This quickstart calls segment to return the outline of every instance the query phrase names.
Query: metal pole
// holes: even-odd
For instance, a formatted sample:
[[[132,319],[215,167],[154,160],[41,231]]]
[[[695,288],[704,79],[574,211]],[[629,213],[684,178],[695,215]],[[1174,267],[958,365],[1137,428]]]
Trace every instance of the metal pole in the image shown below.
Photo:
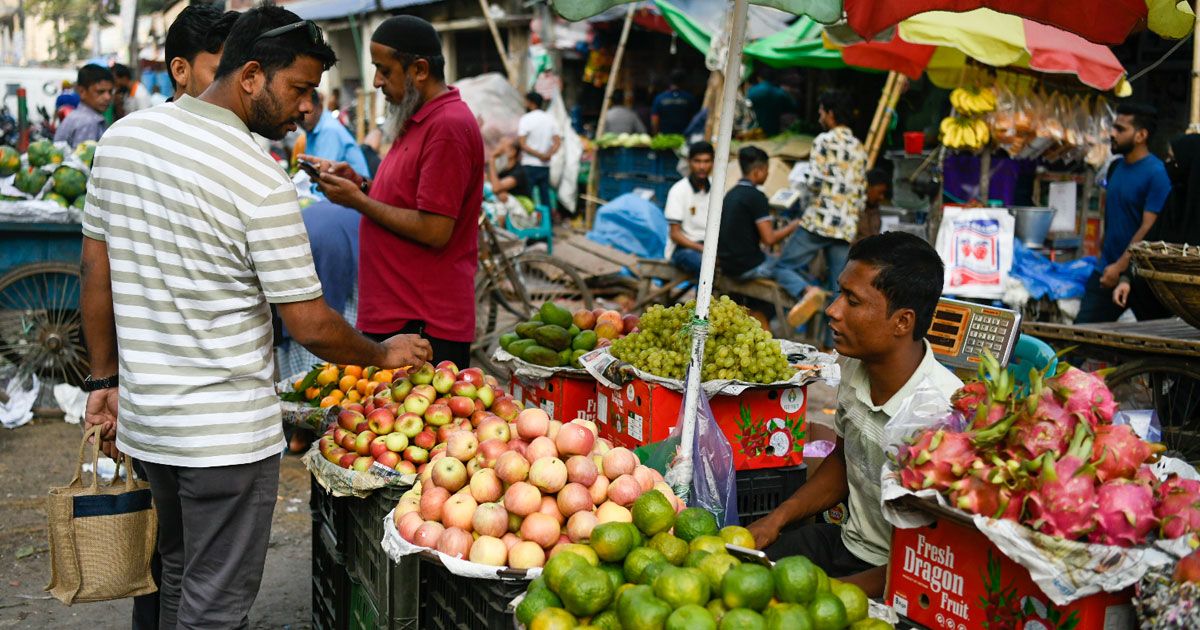
[[[728,166],[731,140],[735,115],[735,100],[738,94],[742,65],[742,52],[746,36],[748,0],[735,0],[727,55],[723,71],[722,102],[711,190],[715,191],[710,199],[696,302],[696,311],[692,329],[692,354],[687,373],[683,423],[681,430],[681,453],[686,464],[670,472],[670,483],[678,496],[687,498],[692,480],[691,458],[695,436],[699,398],[701,394],[701,369],[708,330],[708,321]]]
[[[602,136],[605,130],[605,120],[621,67],[623,58],[637,3],[629,4],[605,90],[595,136],[597,140]],[[593,160],[589,173],[587,185],[587,193],[588,197],[585,214],[585,225],[590,229],[593,223],[596,206],[594,201],[598,184],[598,148],[593,156]]]

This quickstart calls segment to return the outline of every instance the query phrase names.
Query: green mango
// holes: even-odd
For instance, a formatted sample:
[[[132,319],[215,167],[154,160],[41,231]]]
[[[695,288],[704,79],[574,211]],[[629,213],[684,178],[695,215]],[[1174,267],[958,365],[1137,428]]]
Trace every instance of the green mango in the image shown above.
[[[551,324],[559,326],[565,329],[571,326],[573,321],[572,314],[565,309],[550,301],[546,301],[539,310],[539,318],[546,324]]]
[[[581,332],[577,325],[572,324],[567,330],[568,334],[573,338]]]
[[[517,325],[514,330],[521,338],[528,339],[534,339],[534,332],[544,324],[539,322],[529,321]]]
[[[515,341],[519,340],[520,336],[514,332],[506,333],[500,336],[499,341],[500,347],[507,351],[508,351],[510,345]]]
[[[537,345],[537,341],[530,339],[519,339],[512,342],[506,350],[515,357],[521,358],[526,350]]]
[[[560,365],[569,365],[572,357],[572,351],[569,347],[559,352]]]
[[[537,365],[548,367],[559,367],[562,365],[559,353],[549,348],[537,345],[534,345],[527,348],[522,352],[521,357],[524,361]]]
[[[577,349],[571,352],[571,359],[569,363],[570,366],[576,368],[582,368],[582,365],[579,359],[589,351]]]
[[[598,338],[595,332],[591,330],[586,330],[579,333],[572,341],[571,346],[574,350],[589,351],[595,348]]]
[[[552,349],[556,351],[561,351],[570,347],[571,343],[571,337],[565,328],[552,324],[546,324],[533,331],[532,337],[541,345]]]

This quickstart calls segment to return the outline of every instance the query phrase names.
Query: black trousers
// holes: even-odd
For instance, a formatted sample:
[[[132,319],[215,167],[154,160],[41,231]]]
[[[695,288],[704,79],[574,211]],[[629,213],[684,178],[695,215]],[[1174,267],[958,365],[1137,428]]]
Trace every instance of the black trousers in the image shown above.
[[[157,630],[159,626],[159,593],[156,591],[145,595],[134,597],[131,626],[133,630]],[[161,578],[162,568],[161,557],[156,546],[151,559],[151,572],[156,585],[161,584]],[[145,468],[139,460],[133,460],[133,466],[138,478],[145,480],[147,479]]]
[[[451,361],[460,369],[464,369],[469,366],[471,358],[470,342],[451,341],[433,337],[425,333],[425,323],[419,320],[415,320],[407,323],[401,330],[388,333],[362,333],[367,337],[377,342],[381,342],[397,334],[416,334],[429,341],[432,348],[433,364],[442,361]]]
[[[813,523],[790,530],[783,531],[775,542],[764,550],[768,557],[773,560],[794,555],[803,555],[825,571],[830,577],[839,578],[856,574],[876,566],[860,559],[848,550],[842,542],[841,533],[841,526],[828,523]]]

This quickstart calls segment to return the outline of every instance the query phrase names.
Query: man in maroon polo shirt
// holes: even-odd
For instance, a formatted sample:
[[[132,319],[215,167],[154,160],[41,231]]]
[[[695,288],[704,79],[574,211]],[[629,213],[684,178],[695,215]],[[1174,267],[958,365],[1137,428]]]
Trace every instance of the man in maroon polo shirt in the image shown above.
[[[431,342],[434,360],[449,360],[464,368],[470,361],[470,344],[474,336],[474,279],[477,266],[477,222],[481,206],[484,172],[484,149],[478,124],[456,88],[445,85],[440,39],[431,24],[417,17],[401,15],[386,19],[373,34],[370,49],[376,72],[373,86],[380,88],[389,106],[383,134],[394,142],[372,181],[366,181],[346,165],[305,156],[322,170],[319,185],[329,201],[358,210],[363,216],[360,233],[358,328],[369,337],[383,339],[399,332],[420,334]]]

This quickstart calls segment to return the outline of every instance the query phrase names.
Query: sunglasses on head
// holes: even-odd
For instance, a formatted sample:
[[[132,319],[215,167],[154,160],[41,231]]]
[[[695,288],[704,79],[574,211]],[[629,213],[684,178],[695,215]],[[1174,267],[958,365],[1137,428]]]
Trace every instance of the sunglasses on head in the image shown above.
[[[303,20],[271,29],[260,34],[255,38],[254,44],[263,39],[277,37],[285,35],[302,28],[307,28],[307,34],[312,44],[316,45],[324,42],[322,30],[316,23],[311,20]]]

